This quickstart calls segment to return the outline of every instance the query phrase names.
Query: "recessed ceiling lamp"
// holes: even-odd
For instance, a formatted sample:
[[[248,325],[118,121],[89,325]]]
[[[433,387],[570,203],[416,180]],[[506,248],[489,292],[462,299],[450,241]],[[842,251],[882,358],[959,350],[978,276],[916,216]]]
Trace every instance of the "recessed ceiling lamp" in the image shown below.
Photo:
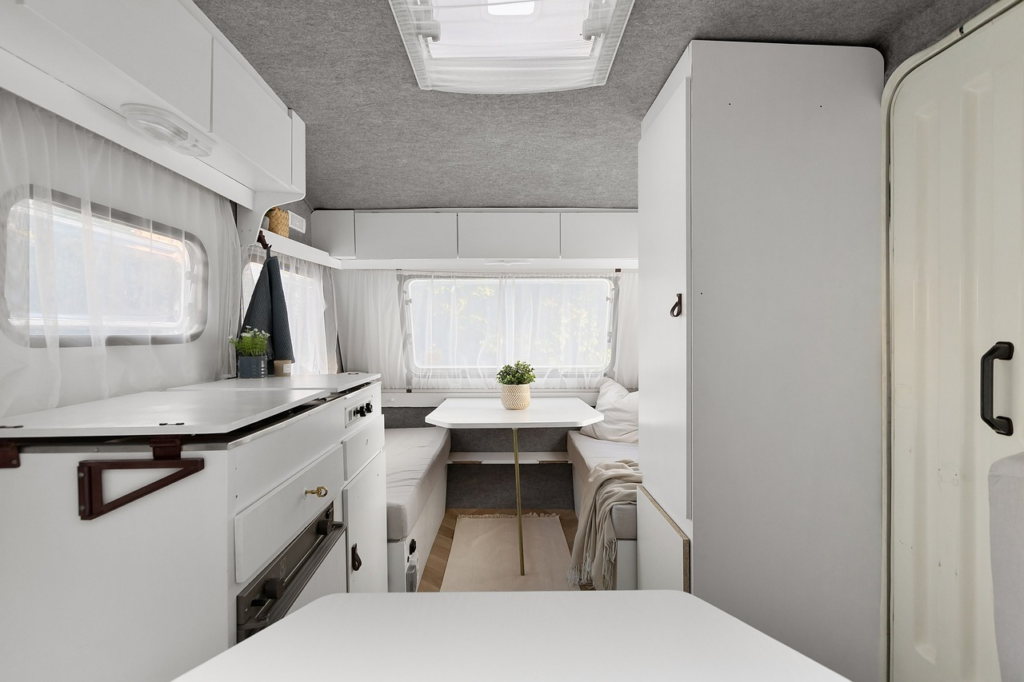
[[[421,89],[473,94],[536,93],[600,86],[605,84],[634,0],[389,0],[419,85]]]
[[[120,108],[130,127],[141,132],[148,137],[164,144],[185,155],[203,157],[210,155],[214,142],[202,134],[171,112],[160,108],[141,104],[125,104]]]

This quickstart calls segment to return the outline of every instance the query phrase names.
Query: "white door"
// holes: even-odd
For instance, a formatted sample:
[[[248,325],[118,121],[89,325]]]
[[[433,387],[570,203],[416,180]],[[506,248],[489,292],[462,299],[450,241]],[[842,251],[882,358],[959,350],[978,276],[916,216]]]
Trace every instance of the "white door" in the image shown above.
[[[388,592],[387,573],[386,468],[384,454],[378,453],[343,491],[348,549],[348,593],[371,592]]]
[[[1024,450],[1024,27],[1024,6],[1019,6],[928,61],[908,76],[895,97],[892,135],[892,335],[893,429],[892,460],[892,661],[894,681],[998,680],[989,545],[987,475],[990,465],[999,458]],[[994,417],[1005,416],[1013,421],[1013,435],[1001,435],[982,420],[982,356],[1000,341],[1014,344],[1012,360],[992,360]]]

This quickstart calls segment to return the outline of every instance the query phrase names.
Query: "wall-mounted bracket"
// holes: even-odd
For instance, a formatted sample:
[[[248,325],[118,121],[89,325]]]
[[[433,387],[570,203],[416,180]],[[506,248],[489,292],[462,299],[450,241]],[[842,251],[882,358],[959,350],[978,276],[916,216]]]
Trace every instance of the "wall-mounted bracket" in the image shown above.
[[[79,496],[79,515],[82,520],[91,520],[117,509],[196,473],[204,468],[204,460],[200,458],[181,458],[182,441],[180,437],[162,437],[151,439],[150,444],[153,451],[153,459],[143,460],[88,460],[80,462],[78,468]],[[146,470],[149,469],[177,469],[173,473],[108,502],[104,502],[103,489],[103,472],[114,470]]]
[[[13,441],[2,440],[0,443],[0,468],[16,468],[20,467],[20,457],[18,445]]]

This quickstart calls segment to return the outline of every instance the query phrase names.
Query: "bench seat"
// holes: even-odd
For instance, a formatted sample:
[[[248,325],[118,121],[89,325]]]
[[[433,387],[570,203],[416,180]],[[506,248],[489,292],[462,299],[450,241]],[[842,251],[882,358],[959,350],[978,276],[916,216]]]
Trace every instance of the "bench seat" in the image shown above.
[[[389,591],[403,592],[409,590],[407,583],[407,571],[413,552],[417,556],[416,581],[417,587],[444,514],[447,482],[447,464],[450,448],[450,435],[447,429],[436,427],[385,429],[385,446],[387,473],[387,522]]]
[[[568,455],[573,468],[575,509],[578,518],[580,511],[581,496],[590,472],[598,463],[618,461],[624,459],[639,461],[639,445],[634,443],[622,443],[597,439],[586,436],[577,431],[570,431],[568,435]],[[618,540],[635,540],[637,535],[636,504],[623,504],[612,506],[612,523]]]

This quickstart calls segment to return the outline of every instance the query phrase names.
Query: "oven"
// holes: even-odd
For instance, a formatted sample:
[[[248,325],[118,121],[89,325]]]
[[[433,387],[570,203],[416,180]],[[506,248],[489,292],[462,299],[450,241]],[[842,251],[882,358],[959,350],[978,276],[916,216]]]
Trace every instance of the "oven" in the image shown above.
[[[322,596],[345,591],[346,569],[345,541],[346,525],[335,520],[334,501],[288,544],[286,548],[236,596],[237,641],[240,642],[280,620],[290,613]]]

